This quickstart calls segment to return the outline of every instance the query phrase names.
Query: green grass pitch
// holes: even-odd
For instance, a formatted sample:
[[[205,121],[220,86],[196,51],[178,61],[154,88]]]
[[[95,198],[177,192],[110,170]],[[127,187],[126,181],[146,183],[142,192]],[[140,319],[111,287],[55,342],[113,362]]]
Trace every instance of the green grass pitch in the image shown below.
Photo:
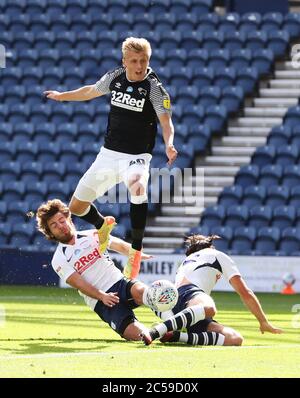
[[[189,378],[230,377],[300,377],[300,309],[296,312],[292,312],[292,307],[296,304],[300,304],[300,295],[284,296],[277,294],[259,294],[258,296],[271,322],[285,330],[283,335],[260,334],[257,321],[245,308],[236,294],[218,292],[213,294],[218,309],[217,320],[240,331],[245,338],[243,347],[193,347],[180,344],[173,344],[164,345],[157,341],[147,348],[140,342],[125,342],[105,324],[86,306],[77,292],[72,289],[65,289],[38,287],[12,287],[0,286],[0,313],[5,314],[5,319],[0,320],[0,377],[44,378],[49,377],[87,377],[112,378],[143,377],[147,378],[158,377],[168,378],[177,377]],[[158,320],[150,310],[143,307],[135,311],[139,319],[149,326]]]

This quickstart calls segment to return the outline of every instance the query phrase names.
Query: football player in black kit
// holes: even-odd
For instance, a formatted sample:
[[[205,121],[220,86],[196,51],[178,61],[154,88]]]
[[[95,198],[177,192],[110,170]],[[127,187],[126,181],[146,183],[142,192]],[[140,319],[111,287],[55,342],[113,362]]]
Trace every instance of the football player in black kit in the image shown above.
[[[171,117],[170,97],[157,76],[149,66],[151,51],[150,43],[146,39],[129,37],[122,44],[123,66],[108,72],[97,82],[93,85],[88,85],[72,91],[63,92],[51,91],[44,91],[45,97],[58,101],[86,101],[107,94],[111,95],[111,104],[104,144],[94,162],[80,180],[71,200],[69,207],[73,214],[94,225],[98,229],[100,250],[101,254],[106,250],[109,240],[109,235],[116,222],[113,217],[103,217],[92,203],[119,182],[124,182],[130,193],[130,211],[132,242],[127,264],[124,269],[125,276],[131,279],[135,278],[139,272],[143,240],[148,208],[147,199],[147,186],[149,175],[149,168],[157,130],[157,117],[161,126],[169,165],[173,163],[177,156],[177,152],[173,144],[174,136],[174,129]]]

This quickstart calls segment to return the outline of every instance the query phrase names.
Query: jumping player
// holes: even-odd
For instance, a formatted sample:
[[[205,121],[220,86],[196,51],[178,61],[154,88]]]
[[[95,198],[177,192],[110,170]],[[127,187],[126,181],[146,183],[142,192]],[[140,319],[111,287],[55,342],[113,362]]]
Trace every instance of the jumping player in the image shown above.
[[[168,159],[168,164],[172,164],[178,155],[173,143],[174,137],[174,129],[171,117],[170,98],[157,76],[149,66],[151,51],[150,43],[146,39],[129,37],[122,43],[123,66],[107,73],[95,84],[82,87],[76,90],[64,92],[50,91],[45,91],[45,95],[49,98],[58,101],[86,101],[103,95],[110,94],[111,104],[105,141],[95,161],[80,180],[69,205],[71,212],[92,224],[99,230],[100,253],[103,254],[108,244],[108,237],[114,225],[114,219],[110,217],[103,218],[94,205],[93,202],[116,184],[124,182],[130,193],[130,212],[132,240],[132,246],[129,251],[128,261],[124,271],[125,276],[132,279],[138,275],[142,250],[142,244],[146,222],[148,205],[147,200],[147,186],[149,175],[149,168],[157,130],[157,118],[159,119],[166,148],[166,155]]]

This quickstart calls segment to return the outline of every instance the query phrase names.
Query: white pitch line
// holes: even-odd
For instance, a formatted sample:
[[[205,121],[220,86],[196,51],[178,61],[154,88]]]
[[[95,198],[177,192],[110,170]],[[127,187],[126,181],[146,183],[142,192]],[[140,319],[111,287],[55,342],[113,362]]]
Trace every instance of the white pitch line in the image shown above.
[[[22,355],[18,354],[14,355],[1,355],[0,360],[30,359],[34,359],[37,358],[41,359],[56,358],[71,357],[92,356],[125,355],[133,351],[123,351],[119,352],[88,352],[63,353],[41,354]],[[272,346],[268,345],[260,346],[243,346],[239,347],[227,346],[213,346],[205,347],[207,346],[195,347],[181,347],[179,351],[191,350],[195,351],[196,350],[227,350],[233,347],[235,350],[256,349],[275,349],[300,348],[300,343],[298,344],[290,344],[279,346]],[[170,348],[175,348],[178,354],[178,347],[169,347],[168,349],[164,348],[165,349],[150,348],[144,347],[146,348],[139,349],[139,353],[144,353],[155,352],[159,353],[166,352],[171,352]]]

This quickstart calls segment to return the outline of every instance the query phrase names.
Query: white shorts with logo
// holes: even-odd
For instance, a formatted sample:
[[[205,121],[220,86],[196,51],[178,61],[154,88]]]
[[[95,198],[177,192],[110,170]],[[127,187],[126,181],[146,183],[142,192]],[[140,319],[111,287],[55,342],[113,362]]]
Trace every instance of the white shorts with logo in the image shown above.
[[[110,150],[102,147],[96,159],[80,180],[74,193],[74,197],[79,200],[92,203],[98,198],[102,196],[115,185],[123,182],[128,188],[128,182],[131,176],[136,175],[142,175],[141,182],[145,188],[145,192],[146,192],[149,175],[150,162],[153,156],[147,153],[135,155],[127,154]]]

